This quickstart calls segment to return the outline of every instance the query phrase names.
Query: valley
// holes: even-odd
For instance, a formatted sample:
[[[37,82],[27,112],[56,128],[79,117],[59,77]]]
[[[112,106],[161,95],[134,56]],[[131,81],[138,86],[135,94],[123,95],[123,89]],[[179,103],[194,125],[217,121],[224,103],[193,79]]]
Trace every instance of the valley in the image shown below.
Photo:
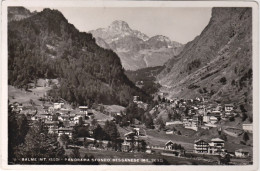
[[[131,29],[127,22],[117,19],[106,28],[100,28],[87,32],[81,32],[72,24],[68,21],[60,11],[47,8],[40,12],[31,12],[22,7],[13,7],[9,9],[8,34],[8,121],[9,164],[39,164],[43,161],[23,161],[23,157],[44,158],[57,158],[60,164],[132,164],[218,165],[251,165],[253,160],[253,105],[252,92],[253,88],[252,49],[252,8],[213,8],[209,23],[195,39],[184,45],[171,40],[167,36],[157,35],[150,37],[139,31]],[[133,157],[143,161],[137,163],[130,161]],[[50,160],[44,164],[56,164]],[[106,157],[110,160],[104,161]]]

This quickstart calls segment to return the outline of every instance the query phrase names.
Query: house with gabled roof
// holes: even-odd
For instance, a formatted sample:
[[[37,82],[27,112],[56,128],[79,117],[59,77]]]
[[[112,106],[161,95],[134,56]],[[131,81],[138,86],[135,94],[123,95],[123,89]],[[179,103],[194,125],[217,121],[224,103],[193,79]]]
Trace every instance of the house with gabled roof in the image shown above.
[[[199,140],[195,140],[194,145],[194,152],[196,153],[200,153],[205,154],[206,153],[207,155],[209,148],[209,143],[204,140],[200,139]]]
[[[194,141],[194,151],[195,153],[208,154],[215,155],[219,155],[225,152],[226,150],[224,149],[224,145],[225,141],[219,138],[214,138],[209,142],[208,142],[205,140],[201,140],[201,139]]]
[[[240,158],[244,158],[249,157],[249,152],[243,149],[239,149],[235,151],[235,156]]]

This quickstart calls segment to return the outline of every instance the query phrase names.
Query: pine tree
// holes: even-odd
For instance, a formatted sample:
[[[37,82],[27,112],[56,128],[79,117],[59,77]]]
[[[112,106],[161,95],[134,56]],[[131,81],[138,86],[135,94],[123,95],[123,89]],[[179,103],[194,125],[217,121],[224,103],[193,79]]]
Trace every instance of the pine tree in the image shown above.
[[[243,137],[243,139],[246,143],[249,139],[249,137],[247,132],[244,132]]]

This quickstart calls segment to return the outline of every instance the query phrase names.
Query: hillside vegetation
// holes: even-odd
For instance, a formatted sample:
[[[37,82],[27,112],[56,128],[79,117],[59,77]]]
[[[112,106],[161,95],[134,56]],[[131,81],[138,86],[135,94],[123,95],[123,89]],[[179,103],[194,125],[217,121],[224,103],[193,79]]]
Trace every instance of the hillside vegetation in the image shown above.
[[[196,97],[207,96],[212,100],[225,103],[247,104],[248,110],[252,110],[252,77],[253,73],[252,68],[252,8],[212,8],[212,16],[209,23],[199,36],[198,36],[192,41],[186,44],[182,52],[174,59],[168,61],[165,65],[165,69],[158,75],[157,79],[162,86],[161,91],[168,92],[170,97],[187,98],[192,98]]]
[[[73,25],[68,23],[67,19],[57,10],[44,9],[43,11],[21,20],[17,21],[10,21],[8,24],[8,69],[9,73],[8,84],[21,88],[26,88],[29,83],[37,82],[38,78],[57,78],[59,81],[59,85],[53,87],[49,94],[54,97],[61,97],[78,105],[85,105],[94,103],[115,104],[127,105],[132,99],[132,95],[137,95],[146,101],[150,97],[142,91],[131,82],[125,75],[119,57],[111,50],[107,50],[100,47],[96,44],[92,35],[84,32],[79,32]],[[9,13],[16,8],[9,8]]]

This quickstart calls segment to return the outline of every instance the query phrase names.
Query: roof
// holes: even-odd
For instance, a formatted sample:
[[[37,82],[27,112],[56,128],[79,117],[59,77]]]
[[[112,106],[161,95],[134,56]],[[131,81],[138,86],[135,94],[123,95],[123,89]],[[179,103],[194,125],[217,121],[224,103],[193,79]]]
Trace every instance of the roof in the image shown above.
[[[173,143],[170,139],[169,141],[165,143],[165,145],[169,144],[173,144]]]
[[[239,150],[235,150],[235,152],[248,153],[249,153],[249,152],[243,149],[237,149]]]
[[[72,128],[59,128],[58,130],[68,131],[72,131],[74,129]]]
[[[56,121],[45,121],[45,124],[58,124],[60,122]]]
[[[214,138],[210,140],[213,142],[225,142],[225,141],[219,138]]]
[[[219,120],[214,116],[210,116],[210,120]]]
[[[79,109],[88,109],[88,106],[79,106]]]
[[[207,141],[200,139],[199,140],[195,140],[194,142],[195,144],[199,142],[203,141],[207,143],[209,143]]]
[[[216,114],[220,114],[222,113],[218,110],[214,110],[213,112],[212,110],[212,113]]]
[[[133,131],[129,132],[123,135],[126,136],[133,134],[135,135],[135,132],[131,132]]]
[[[231,104],[225,104],[225,106],[232,106],[233,107],[235,105]]]

